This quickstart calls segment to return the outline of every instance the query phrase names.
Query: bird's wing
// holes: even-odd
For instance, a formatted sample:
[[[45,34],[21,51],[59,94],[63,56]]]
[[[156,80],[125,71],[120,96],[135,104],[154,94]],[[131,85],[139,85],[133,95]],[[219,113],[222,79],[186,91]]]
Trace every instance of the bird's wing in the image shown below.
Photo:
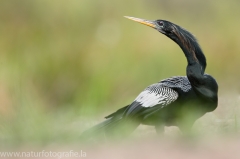
[[[160,109],[166,106],[175,101],[178,97],[178,92],[173,89],[169,87],[164,86],[162,83],[157,83],[149,86],[143,91],[139,94],[132,104],[130,105],[129,106],[125,113],[125,115],[133,115],[142,110],[149,108],[157,107],[157,109]]]
[[[117,111],[111,114],[104,118],[120,117],[120,118],[125,115],[128,116],[132,116],[137,114],[140,115],[146,113],[152,113],[160,109],[165,107],[173,102],[178,99],[179,95],[178,91],[187,92],[191,89],[191,85],[187,77],[185,76],[175,76],[162,80],[155,84],[148,86],[145,90],[141,92],[133,102],[133,103],[120,109]]]
[[[178,93],[174,90],[171,88],[165,86],[161,83],[157,83],[152,85],[151,85],[144,90],[144,91],[139,94],[135,100],[136,102],[140,103],[142,107],[152,107],[159,104],[163,107],[174,101],[178,98]]]
[[[137,96],[137,97],[131,105],[129,105],[125,112],[126,116],[130,115],[131,116],[137,114],[141,114],[143,113],[139,113],[142,111],[150,113],[165,107],[178,99],[179,95],[178,91],[187,92],[191,89],[191,85],[189,81],[186,76],[176,76],[166,79],[162,80],[159,82],[155,84],[153,84],[148,87]]]
[[[191,88],[192,88],[190,83],[187,77],[188,76],[174,76],[169,78],[159,81],[161,82],[158,83],[162,83],[164,86],[169,87],[174,89],[178,89],[183,92],[187,92],[191,90]]]

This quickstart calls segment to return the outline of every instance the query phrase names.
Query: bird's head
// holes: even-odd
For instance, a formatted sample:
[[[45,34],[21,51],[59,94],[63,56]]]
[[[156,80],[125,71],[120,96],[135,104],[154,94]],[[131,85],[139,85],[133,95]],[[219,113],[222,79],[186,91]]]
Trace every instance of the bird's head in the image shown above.
[[[151,27],[157,30],[161,33],[167,36],[173,40],[178,43],[182,43],[186,47],[190,49],[190,43],[192,42],[196,42],[196,40],[194,36],[186,30],[179,26],[171,22],[164,20],[148,20],[132,17],[126,16],[124,17],[129,19],[140,23]]]
[[[124,17],[129,19],[140,23],[151,27],[155,29],[161,33],[165,35],[174,41],[181,47],[185,54],[187,56],[191,54],[191,57],[192,55],[194,61],[199,62],[200,62],[203,68],[202,70],[204,71],[206,66],[206,60],[198,43],[195,37],[189,32],[183,28],[171,22],[164,20],[148,20],[132,17],[126,16]]]
[[[163,20],[154,20],[154,21],[142,19],[133,17],[126,16],[124,17],[129,19],[140,23],[151,27],[166,35],[169,34],[171,34],[172,33],[174,28],[173,29],[173,24],[170,22]]]

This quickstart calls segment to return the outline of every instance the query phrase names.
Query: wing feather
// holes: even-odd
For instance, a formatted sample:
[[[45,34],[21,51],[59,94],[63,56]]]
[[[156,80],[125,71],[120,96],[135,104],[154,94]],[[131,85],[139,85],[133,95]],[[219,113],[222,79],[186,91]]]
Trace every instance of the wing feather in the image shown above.
[[[144,91],[139,94],[135,100],[136,102],[140,103],[142,107],[152,107],[156,105],[162,105],[162,107],[163,107],[169,104],[174,101],[178,98],[178,94],[177,91],[176,91],[171,88],[163,86],[161,83],[157,83],[152,85],[151,85],[144,90]]]
[[[178,99],[179,95],[178,91],[187,92],[191,89],[191,85],[187,77],[185,76],[176,76],[166,79],[165,79],[157,83],[151,85],[146,88],[145,90],[140,93],[131,105],[129,105],[125,112],[125,115],[131,115],[142,114],[139,112],[143,111],[146,112],[159,110],[160,109],[172,103]],[[145,110],[149,108],[149,111]]]

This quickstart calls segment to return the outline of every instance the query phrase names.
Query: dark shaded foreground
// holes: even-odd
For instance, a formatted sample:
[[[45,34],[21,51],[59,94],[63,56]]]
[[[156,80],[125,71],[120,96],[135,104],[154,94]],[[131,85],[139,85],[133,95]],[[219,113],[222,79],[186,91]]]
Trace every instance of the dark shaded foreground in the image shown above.
[[[15,151],[19,151],[50,152],[55,153],[64,152],[68,152],[72,151],[74,153],[82,154],[82,156],[63,156],[60,158],[65,158],[72,159],[77,158],[100,159],[151,159],[170,159],[174,158],[181,159],[228,159],[226,158],[235,159],[239,159],[240,153],[239,148],[240,146],[239,137],[223,138],[219,136],[214,138],[213,137],[205,138],[179,138],[175,139],[159,138],[155,138],[134,139],[130,141],[117,141],[106,143],[101,143],[92,145],[90,144],[80,144],[68,146],[66,144],[65,146],[53,145],[39,149],[34,149],[31,147],[25,147]],[[57,157],[38,157],[41,158],[59,158]]]
[[[113,159],[131,159],[135,158],[140,159],[145,159],[149,158],[154,159],[169,159],[173,158],[184,159],[224,159],[228,158],[235,159],[239,159],[240,155],[239,149],[240,145],[239,139],[235,138],[227,139],[216,138],[214,139],[206,139],[194,141],[190,139],[171,140],[161,139],[154,139],[130,142],[126,143],[117,144],[112,144],[100,145],[86,148],[86,153],[87,151],[88,158],[95,159],[104,159],[108,158]]]

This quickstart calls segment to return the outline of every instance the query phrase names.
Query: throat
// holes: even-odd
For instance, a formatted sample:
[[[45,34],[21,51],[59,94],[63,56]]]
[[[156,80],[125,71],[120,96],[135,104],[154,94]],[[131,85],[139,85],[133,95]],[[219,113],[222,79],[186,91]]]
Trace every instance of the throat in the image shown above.
[[[187,44],[191,46],[186,46],[186,43],[185,45],[181,44],[179,44],[179,45],[184,53],[188,63],[188,66],[200,65],[197,67],[201,68],[201,73],[204,74],[206,67],[206,60],[205,56],[202,51],[198,44],[193,42],[189,44]]]

